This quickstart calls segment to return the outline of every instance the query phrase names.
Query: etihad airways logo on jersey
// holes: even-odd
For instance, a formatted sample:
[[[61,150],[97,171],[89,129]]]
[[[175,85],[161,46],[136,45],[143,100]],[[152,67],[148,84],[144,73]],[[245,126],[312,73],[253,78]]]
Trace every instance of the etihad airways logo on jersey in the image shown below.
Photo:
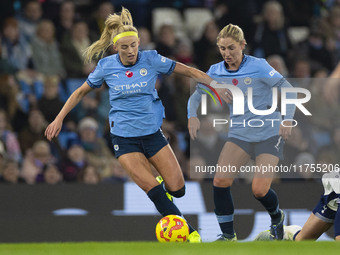
[[[119,91],[121,91],[133,89],[138,89],[144,87],[148,86],[147,85],[147,82],[142,82],[138,83],[129,84],[121,85],[116,85],[114,86],[114,90]]]

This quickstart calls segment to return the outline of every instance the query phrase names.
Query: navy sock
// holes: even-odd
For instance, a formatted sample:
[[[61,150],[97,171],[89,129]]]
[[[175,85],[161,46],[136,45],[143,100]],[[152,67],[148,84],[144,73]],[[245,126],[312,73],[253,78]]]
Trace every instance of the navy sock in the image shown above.
[[[215,211],[216,216],[222,232],[224,234],[231,237],[234,236],[235,231],[234,230],[234,223],[233,225],[234,217],[234,207],[233,200],[231,194],[230,187],[225,188],[213,186],[214,195]]]
[[[336,214],[334,222],[334,231],[335,237],[338,236],[340,236],[340,204],[338,204],[338,208]],[[340,198],[338,198],[339,199],[340,201]]]
[[[182,214],[174,203],[170,201],[166,195],[162,185],[157,185],[157,186],[151,189],[147,194],[150,199],[154,204],[159,213],[164,217],[164,216],[171,215],[178,215],[182,217]],[[190,233],[196,230],[188,223]]]
[[[270,189],[269,189],[268,193],[263,197],[259,198],[255,197],[264,207],[269,213],[272,221],[272,224],[278,224],[281,218],[281,213],[279,209],[279,202],[278,197],[274,190]]]
[[[164,216],[171,215],[177,215],[181,216],[182,214],[181,213],[174,203],[170,201],[166,195],[162,185],[157,185],[157,186],[151,189],[147,194],[148,196],[154,204],[159,213],[164,217]]]

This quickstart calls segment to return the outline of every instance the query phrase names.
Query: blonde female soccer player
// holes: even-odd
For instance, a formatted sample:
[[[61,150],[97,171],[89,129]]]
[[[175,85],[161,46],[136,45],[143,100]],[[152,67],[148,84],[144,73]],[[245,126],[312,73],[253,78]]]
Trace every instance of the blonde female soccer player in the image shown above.
[[[155,88],[155,83],[158,75],[176,73],[192,78],[196,81],[209,84],[214,81],[206,74],[196,69],[174,61],[160,55],[155,51],[137,51],[140,41],[130,13],[127,9],[123,8],[121,14],[109,15],[105,23],[105,27],[100,39],[89,47],[86,52],[86,58],[88,62],[95,57],[101,58],[111,44],[119,53],[101,59],[94,70],[88,77],[87,81],[74,91],[52,123],[47,127],[45,134],[49,140],[57,136],[61,129],[64,118],[78,103],[85,95],[94,89],[101,87],[102,83],[106,82],[109,88],[111,108],[109,114],[110,128],[115,155],[123,167],[128,173],[132,179],[148,196],[155,205],[160,214],[164,216],[172,214],[181,215],[179,209],[167,198],[166,191],[174,197],[182,197],[185,193],[185,185],[183,175],[177,160],[172,150],[162,132],[161,127],[164,116],[164,108]],[[150,171],[150,162],[164,179],[164,186],[159,184]],[[201,242],[201,238],[197,231],[190,227],[189,242]]]
[[[283,238],[283,227],[284,213],[279,207],[278,195],[271,188],[272,174],[262,175],[262,166],[276,167],[282,155],[284,141],[290,136],[293,116],[295,111],[295,105],[288,105],[283,126],[282,124],[281,113],[277,110],[267,115],[256,115],[249,109],[248,105],[244,103],[244,115],[233,114],[232,95],[227,92],[230,112],[230,122],[229,128],[228,139],[221,152],[218,161],[218,166],[231,166],[238,169],[247,164],[250,159],[254,159],[259,172],[255,173],[252,182],[252,191],[255,197],[264,207],[268,212],[271,218],[271,234],[273,238],[279,240]],[[247,95],[248,87],[252,88],[254,109],[265,110],[272,108],[272,89],[276,86],[279,90],[284,87],[292,87],[275,69],[268,64],[266,60],[249,56],[243,53],[246,43],[242,29],[235,25],[229,24],[220,31],[217,37],[217,45],[224,60],[211,66],[207,74],[221,83],[232,84],[242,90],[243,95]],[[213,182],[215,213],[222,232],[219,240],[235,241],[237,240],[234,228],[234,206],[230,188],[237,173],[216,172]],[[188,126],[191,137],[195,140],[200,124],[196,114],[203,91],[200,84],[196,90],[191,96],[188,105]],[[245,124],[252,119],[256,120],[256,128]],[[293,99],[297,94],[288,92],[287,98]],[[263,125],[257,126],[262,121]],[[278,120],[272,122],[267,120]]]

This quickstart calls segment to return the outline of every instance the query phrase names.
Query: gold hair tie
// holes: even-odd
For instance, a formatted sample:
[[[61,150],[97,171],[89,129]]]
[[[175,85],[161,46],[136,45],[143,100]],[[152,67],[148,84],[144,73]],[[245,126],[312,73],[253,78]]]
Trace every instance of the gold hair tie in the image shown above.
[[[113,38],[113,43],[114,45],[117,41],[118,40],[123,37],[132,36],[134,36],[138,38],[138,33],[134,31],[126,31],[128,32],[123,32],[117,35]]]

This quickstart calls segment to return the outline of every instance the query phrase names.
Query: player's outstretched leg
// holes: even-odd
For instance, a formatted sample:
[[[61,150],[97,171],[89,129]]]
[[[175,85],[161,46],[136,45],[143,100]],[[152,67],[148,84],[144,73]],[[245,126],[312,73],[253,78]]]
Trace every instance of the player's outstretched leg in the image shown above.
[[[166,195],[169,199],[172,203],[173,201],[173,196],[169,194],[169,191],[168,193],[164,185],[164,181],[162,177],[161,176],[157,176],[156,179],[163,187],[164,191],[165,189]]]
[[[279,208],[280,216],[280,217],[276,219],[273,220],[273,217],[272,219],[272,223],[270,227],[270,231],[271,235],[274,240],[283,240],[284,232],[284,227],[283,225],[285,216],[283,211],[280,209]]]
[[[274,190],[271,189],[271,185],[273,178],[273,172],[269,171],[254,173],[252,184],[252,191],[255,197],[262,205],[267,211],[271,217],[271,221],[270,232],[274,240],[283,240],[283,229],[284,215],[283,211],[279,207],[279,200],[277,195]],[[262,166],[269,166],[276,167],[279,161],[279,157],[270,153],[262,153],[255,158],[257,168],[262,168]],[[258,148],[261,152],[264,149],[259,146]]]
[[[265,185],[266,184],[270,185],[269,179],[259,178],[255,179],[254,177],[253,182],[253,192],[255,196],[255,197],[263,206],[268,212],[271,218],[270,234],[271,234],[273,239],[278,240],[282,240],[283,238],[284,230],[283,232],[284,213],[280,208],[279,210],[279,202],[278,197],[274,190],[273,190],[269,188],[268,192],[263,196],[259,197],[256,192],[254,192],[255,187],[260,187]],[[263,183],[265,184],[264,185],[261,185]]]
[[[334,225],[334,229],[335,239],[336,241],[340,241],[340,198],[338,198],[338,207],[337,212],[335,218]]]
[[[234,228],[234,207],[233,200],[231,192],[231,187],[233,183],[234,179],[237,175],[237,172],[230,172],[226,173],[217,171],[214,177],[213,184],[213,193],[215,209],[215,213],[222,233],[219,237],[218,241],[237,241],[236,234]],[[236,169],[240,169],[240,167],[246,164],[250,159],[250,155],[242,148],[235,142],[227,141],[224,146],[220,154],[218,161],[218,166],[232,166]]]
[[[202,242],[201,237],[197,231],[187,222],[187,225],[188,223],[190,233],[188,238],[188,242],[193,243],[200,243]],[[171,202],[173,202],[173,196],[167,192],[166,187],[165,189],[163,178],[161,176],[157,176],[156,179],[162,186],[164,190],[166,195]]]
[[[274,190],[270,189],[269,189],[268,193],[263,197],[260,198],[256,197],[257,200],[261,202],[262,206],[263,205],[270,215],[271,219],[271,220],[270,232],[274,240],[282,240],[283,238],[283,227],[284,217],[285,217],[284,213],[280,208],[279,210],[279,205],[278,198]]]
[[[153,202],[159,212],[163,217],[169,215],[178,215],[182,217],[184,216],[182,214],[175,204],[171,201],[169,199],[166,194],[165,190],[164,190],[162,185],[157,185],[157,186],[151,189],[147,194],[152,202]],[[188,223],[189,229],[189,233],[188,242],[193,243],[198,243],[202,242],[200,236],[196,230]]]
[[[216,241],[237,241],[237,237],[234,228],[234,207],[233,200],[231,194],[230,187],[225,188],[213,186],[214,193],[215,211],[216,217],[221,229],[222,233]]]
[[[165,190],[164,190],[162,185],[158,185],[150,190],[147,194],[152,202],[153,202],[160,214],[163,216],[172,215],[170,214],[177,215],[183,217],[182,213],[180,211],[177,207],[167,196]],[[193,243],[201,243],[202,241],[200,236],[198,232],[188,223],[189,229],[189,233],[188,242]]]
[[[184,179],[182,171],[174,154],[170,146],[165,146],[153,156],[149,160],[156,169],[160,174],[160,175],[164,177],[164,181],[159,179],[158,177],[157,181],[162,183],[162,188],[164,195],[167,199],[166,200],[167,206],[171,207],[170,203],[177,208],[173,202],[172,196],[177,198],[181,197],[185,194],[185,190]],[[201,238],[197,231],[188,223],[189,229],[189,233],[188,242],[195,243],[201,242]],[[164,183],[171,186],[169,187],[165,187]],[[176,187],[175,189],[173,185],[177,183]],[[178,180],[182,180],[182,184],[180,181]],[[183,217],[180,213],[179,215]],[[156,206],[157,207],[156,203],[154,202]],[[181,188],[181,184],[183,185]]]

